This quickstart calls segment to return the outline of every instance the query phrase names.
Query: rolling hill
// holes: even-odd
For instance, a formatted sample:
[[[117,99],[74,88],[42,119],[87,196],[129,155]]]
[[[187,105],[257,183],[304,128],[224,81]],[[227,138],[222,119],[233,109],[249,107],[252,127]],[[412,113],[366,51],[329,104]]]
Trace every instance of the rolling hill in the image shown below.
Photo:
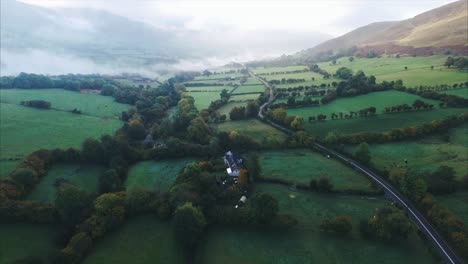
[[[387,53],[391,54],[400,53],[423,55],[445,51],[449,49],[457,53],[468,54],[468,18],[467,5],[468,1],[464,0],[460,0],[423,13],[409,19],[401,21],[381,22],[373,23],[356,29],[344,35],[324,42],[310,49],[296,53],[293,57],[310,57],[331,50],[335,51],[352,49],[352,52],[356,52],[364,55],[371,50],[381,53]]]

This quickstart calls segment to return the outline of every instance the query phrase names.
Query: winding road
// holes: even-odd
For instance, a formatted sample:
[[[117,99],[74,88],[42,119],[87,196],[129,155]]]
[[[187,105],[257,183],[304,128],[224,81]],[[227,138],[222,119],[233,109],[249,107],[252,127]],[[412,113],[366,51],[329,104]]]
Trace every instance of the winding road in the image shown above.
[[[454,264],[461,264],[462,262],[460,258],[453,251],[442,237],[423,215],[416,208],[407,198],[381,177],[368,168],[360,164],[354,160],[332,150],[318,143],[314,143],[315,147],[350,165],[365,175],[379,186],[383,188],[387,196],[391,198],[396,203],[402,207],[413,222],[414,222],[421,232],[425,234],[434,245],[447,263]],[[264,109],[276,99],[272,88],[269,83],[255,75],[254,73],[247,69],[250,75],[263,83],[269,90],[270,95],[269,100],[260,106],[258,117],[263,120],[266,120],[264,113]],[[282,130],[291,134],[294,132],[269,120],[268,121],[270,124]]]

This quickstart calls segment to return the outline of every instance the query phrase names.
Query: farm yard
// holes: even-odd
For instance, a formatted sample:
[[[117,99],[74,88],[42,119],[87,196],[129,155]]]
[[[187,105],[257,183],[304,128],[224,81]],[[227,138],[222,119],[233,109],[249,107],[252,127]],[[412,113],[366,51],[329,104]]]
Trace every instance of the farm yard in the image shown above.
[[[346,215],[353,218],[353,228],[357,229],[359,219],[364,219],[374,215],[375,209],[389,203],[380,197],[357,197],[326,195],[299,192],[280,186],[268,184],[259,184],[256,188],[257,192],[268,193],[278,200],[280,213],[286,213],[296,216],[300,224],[291,230],[269,230],[228,227],[216,227],[209,230],[206,237],[202,240],[200,249],[195,263],[224,263],[228,264],[241,263],[271,263],[275,264],[296,263],[373,263],[378,259],[380,263],[436,263],[420,238],[414,234],[406,240],[397,243],[372,241],[361,238],[358,232],[351,232],[346,239],[319,230],[318,225],[323,219],[340,215]]]
[[[127,179],[125,183],[125,188],[129,191],[137,189],[146,189],[156,191],[168,191],[170,187],[174,182],[179,172],[183,169],[185,165],[194,159],[170,159],[172,160],[150,161],[146,161],[135,164],[129,170]]]
[[[259,153],[260,164],[262,168],[262,174],[264,177],[285,180],[294,183],[308,185],[312,179],[318,179],[322,176],[328,177],[333,185],[335,190],[341,190],[368,191],[373,189],[369,180],[362,175],[349,168],[333,159],[328,158],[316,152],[308,150],[285,150],[281,151],[268,151]]]

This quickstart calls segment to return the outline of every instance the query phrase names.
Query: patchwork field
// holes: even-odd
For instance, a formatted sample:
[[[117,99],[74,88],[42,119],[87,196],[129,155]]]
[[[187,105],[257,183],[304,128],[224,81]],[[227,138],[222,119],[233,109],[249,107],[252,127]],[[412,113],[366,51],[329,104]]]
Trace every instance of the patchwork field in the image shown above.
[[[57,233],[53,226],[45,225],[16,223],[14,224],[2,224],[0,226],[0,263],[4,264],[17,263],[24,263],[22,262],[15,262],[28,257],[33,257],[41,259],[45,264],[46,259],[45,258],[59,248],[54,245],[54,239]]]
[[[289,115],[298,115],[303,116],[306,121],[309,116],[314,116],[320,114],[325,114],[329,120],[332,112],[338,113],[340,112],[347,113],[350,111],[355,111],[372,106],[377,107],[377,114],[381,114],[386,106],[391,106],[403,104],[407,104],[411,106],[414,100],[418,99],[428,103],[433,104],[435,108],[438,108],[438,101],[427,99],[408,93],[398,91],[390,90],[391,91],[376,92],[354,97],[337,99],[327,104],[319,106],[288,109],[286,110]],[[431,111],[437,111],[437,109]]]
[[[248,136],[260,143],[270,143],[276,145],[285,140],[287,136],[282,132],[256,119],[250,119],[246,120],[234,121],[220,123],[215,126],[219,131],[229,132],[236,131],[240,133]]]
[[[235,95],[233,94],[230,98],[229,102],[230,101],[241,102],[250,100],[254,100],[256,99],[261,95],[259,94],[249,94]]]
[[[425,122],[429,122],[435,119],[439,119],[450,115],[463,113],[467,110],[459,108],[445,108],[443,109],[436,109],[429,111],[420,111],[403,113],[383,114],[369,117],[337,120],[330,120],[322,122],[315,122],[313,123],[305,122],[305,129],[314,135],[324,137],[326,136],[328,132],[335,131],[344,134],[350,134],[362,132],[381,132],[390,130],[394,128],[399,128],[421,124]]]
[[[70,111],[76,108],[82,111],[82,113],[103,117],[119,117],[123,111],[126,111],[130,106],[130,105],[114,102],[113,98],[109,96],[104,96],[96,94],[84,94],[77,92],[70,91],[62,89],[35,89],[31,90],[19,89],[0,89],[0,94],[1,102],[20,104],[21,101],[32,100],[43,100],[51,102],[53,108],[68,111]]]
[[[311,179],[317,179],[321,176],[328,176],[335,189],[340,190],[348,189],[355,190],[372,190],[370,181],[362,175],[340,163],[333,159],[328,158],[318,153],[308,150],[283,150],[279,151],[274,151],[260,152],[259,156],[262,169],[262,175],[266,177],[283,179],[297,183],[308,184]]]
[[[175,180],[178,173],[183,169],[185,165],[194,160],[188,158],[186,159],[179,159],[155,161],[147,161],[138,163],[130,168],[125,185],[126,189],[129,190],[141,188],[142,189],[147,189],[161,191],[167,191]]]
[[[346,67],[351,69],[355,72],[359,70],[364,71],[366,75],[373,75],[377,78],[377,82],[397,80],[402,79],[405,86],[430,85],[451,84],[465,82],[467,81],[467,73],[459,71],[455,69],[447,69],[443,64],[448,56],[438,55],[437,56],[419,57],[411,57],[391,58],[387,57],[377,58],[355,58],[353,62],[349,62],[348,57],[338,59],[336,65],[333,65],[329,62],[319,63],[319,67],[327,71],[333,75],[339,67]],[[406,71],[404,68],[405,66],[409,68]],[[431,70],[431,66],[434,66],[434,70]]]
[[[296,66],[278,67],[257,67],[251,68],[252,72],[255,74],[259,74],[275,72],[280,72],[293,71],[307,69],[307,66],[299,65],[300,66]],[[275,75],[270,75],[273,76]]]
[[[70,164],[59,164],[55,165],[51,168],[46,176],[41,179],[32,192],[28,195],[27,199],[53,203],[55,201],[57,188],[55,185],[58,179],[62,179],[89,193],[97,192],[98,183],[98,179],[101,173],[105,172],[105,167],[68,163]]]
[[[1,144],[0,159],[4,159],[22,157],[36,150],[43,148],[49,149],[56,148],[80,147],[82,142],[89,137],[93,137],[97,138],[104,134],[112,134],[122,126],[122,121],[114,119],[104,119],[97,117],[87,116],[52,110],[42,110],[10,104],[0,103],[0,117],[1,125],[0,140]],[[0,166],[4,166],[1,161]],[[11,167],[11,164],[6,165]]]
[[[443,141],[440,136],[436,137],[432,137],[415,141],[380,144],[370,144],[369,147],[372,157],[372,161],[378,168],[387,169],[394,165],[405,166],[404,159],[408,160],[408,167],[416,171],[432,171],[442,165],[450,166],[455,169],[457,178],[460,179],[468,173],[468,154],[466,142],[466,133],[463,142],[459,138],[466,130],[466,126],[454,129],[450,133],[451,136],[448,142]],[[348,147],[347,151],[353,154],[355,147]]]
[[[373,215],[375,208],[388,203],[387,201],[377,198],[346,197],[321,195],[310,193],[293,192],[283,187],[273,185],[263,184],[256,187],[256,191],[269,193],[279,201],[280,212],[291,214],[298,218],[299,225],[291,230],[273,230],[229,228],[212,228],[206,237],[198,255],[196,263],[223,263],[227,264],[242,263],[278,264],[309,263],[381,263],[436,263],[420,240],[415,234],[407,239],[398,243],[388,243],[362,239],[358,233],[356,222],[362,218],[367,218]],[[327,217],[334,217],[339,215],[347,215],[353,217],[354,221],[353,232],[347,237],[341,237],[319,231],[318,226],[320,221]]]
[[[170,223],[164,222],[149,216],[141,216],[129,220],[120,228],[114,232],[108,234],[97,242],[83,262],[85,264],[101,264],[106,263],[121,264],[125,264],[129,263],[136,264],[159,263],[163,264],[168,263],[184,263],[183,257],[180,253],[181,250],[176,247]]]
[[[236,73],[225,73],[213,74],[209,76],[199,76],[195,77],[195,80],[211,80],[228,78],[235,77],[240,77],[244,75],[239,72],[234,72]]]

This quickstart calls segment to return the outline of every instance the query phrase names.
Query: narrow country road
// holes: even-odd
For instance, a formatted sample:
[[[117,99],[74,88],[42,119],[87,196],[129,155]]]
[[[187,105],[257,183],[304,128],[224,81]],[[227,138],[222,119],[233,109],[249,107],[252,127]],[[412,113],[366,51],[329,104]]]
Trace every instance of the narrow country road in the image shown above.
[[[454,264],[461,264],[462,262],[460,258],[453,251],[442,237],[423,215],[416,208],[406,197],[394,188],[394,187],[381,177],[366,167],[353,160],[342,155],[318,143],[314,143],[315,147],[334,156],[335,158],[347,163],[365,175],[379,186],[383,188],[386,194],[396,203],[402,207],[410,218],[416,225],[422,233],[424,233],[437,249],[443,257],[447,263]],[[273,90],[269,83],[258,77],[249,70],[248,69],[249,74],[263,83],[271,93],[268,101],[261,105],[258,115],[260,119],[266,120],[264,114],[264,109],[274,101],[275,97],[273,93]],[[268,120],[270,124],[290,134],[295,133],[289,129]]]
[[[266,102],[260,106],[258,116],[260,119],[264,119],[264,111],[265,107],[272,103],[275,99],[274,93],[272,88],[270,84],[261,78],[257,76],[252,72],[248,69],[247,70],[248,72],[251,77],[255,78],[264,84],[264,85],[269,91],[270,96],[269,97],[268,101]]]

